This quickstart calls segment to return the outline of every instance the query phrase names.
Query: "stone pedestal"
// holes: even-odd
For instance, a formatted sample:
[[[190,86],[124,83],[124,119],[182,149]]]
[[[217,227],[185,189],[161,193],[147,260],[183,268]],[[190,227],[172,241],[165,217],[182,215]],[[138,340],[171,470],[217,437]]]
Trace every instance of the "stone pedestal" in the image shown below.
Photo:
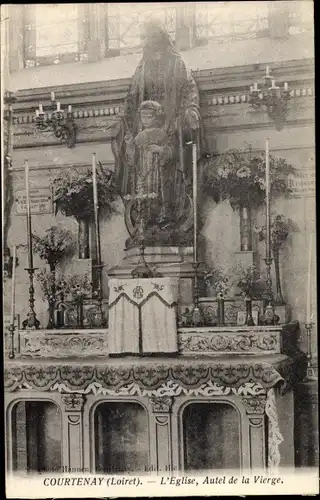
[[[193,302],[193,280],[195,273],[192,263],[193,261],[193,247],[146,247],[144,253],[145,261],[153,268],[164,277],[177,278],[179,279],[178,295],[179,305],[188,305]],[[132,272],[138,264],[140,259],[140,253],[139,248],[132,248],[125,251],[125,256],[123,260],[123,265],[115,267],[108,271],[108,276],[117,278],[130,279],[132,276]],[[198,272],[199,279],[204,276],[204,265],[200,265]]]

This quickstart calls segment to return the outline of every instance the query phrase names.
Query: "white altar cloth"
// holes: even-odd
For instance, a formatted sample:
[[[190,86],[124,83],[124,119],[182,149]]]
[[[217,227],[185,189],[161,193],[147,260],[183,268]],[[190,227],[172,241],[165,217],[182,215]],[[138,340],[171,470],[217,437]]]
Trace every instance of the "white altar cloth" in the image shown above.
[[[178,279],[166,278],[139,278],[125,279],[113,278],[109,280],[109,354],[133,354],[174,353],[178,350],[177,335],[176,305],[178,298]]]

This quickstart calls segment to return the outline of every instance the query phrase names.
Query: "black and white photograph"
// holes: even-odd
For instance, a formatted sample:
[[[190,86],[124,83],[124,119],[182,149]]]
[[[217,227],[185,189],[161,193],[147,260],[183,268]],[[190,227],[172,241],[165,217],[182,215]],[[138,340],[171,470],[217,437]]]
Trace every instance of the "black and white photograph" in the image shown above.
[[[315,131],[314,3],[310,0],[263,1],[151,2],[1,4],[1,121],[4,425],[6,498],[76,498],[318,494],[319,490]]]

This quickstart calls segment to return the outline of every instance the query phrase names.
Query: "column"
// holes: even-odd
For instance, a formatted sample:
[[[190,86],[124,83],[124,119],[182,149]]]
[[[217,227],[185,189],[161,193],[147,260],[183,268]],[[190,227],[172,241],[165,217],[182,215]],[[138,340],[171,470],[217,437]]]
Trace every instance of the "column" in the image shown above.
[[[176,6],[176,46],[178,51],[188,50],[194,46],[195,15],[195,9],[194,5],[186,3],[181,3]]]
[[[63,466],[69,468],[77,468],[81,469],[84,467],[83,462],[83,420],[82,416],[83,412],[83,406],[86,398],[81,394],[67,394],[61,396],[62,403],[63,433]]]
[[[245,408],[248,419],[249,427],[249,432],[248,439],[249,439],[250,469],[266,469],[266,454],[265,431],[265,415],[266,395],[258,395],[254,396],[246,396],[242,397],[242,401]]]
[[[105,56],[106,49],[105,44],[105,4],[93,3],[88,5],[89,29],[89,39],[87,44],[88,50],[88,62],[93,62],[97,61],[101,59]]]
[[[152,437],[150,459],[151,464],[155,470],[163,472],[172,470],[172,435],[171,410],[173,401],[171,397],[151,397],[150,400],[152,411],[150,425],[150,432]]]

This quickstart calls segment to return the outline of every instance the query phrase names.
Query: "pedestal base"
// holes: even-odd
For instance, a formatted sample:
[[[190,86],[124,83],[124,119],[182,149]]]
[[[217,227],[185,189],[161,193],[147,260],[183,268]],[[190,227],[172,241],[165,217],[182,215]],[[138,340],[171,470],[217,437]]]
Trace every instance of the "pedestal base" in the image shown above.
[[[155,267],[157,272],[164,277],[179,278],[178,299],[180,305],[186,305],[193,302],[193,281],[195,273],[193,266],[193,247],[146,247],[144,251],[145,260],[151,267]],[[123,265],[115,267],[108,271],[108,276],[118,278],[128,279],[132,278],[132,272],[136,267],[140,258],[140,252],[139,248],[132,248],[127,250],[123,261]],[[200,265],[198,271],[198,277],[201,279],[204,275],[205,269],[204,265]]]

